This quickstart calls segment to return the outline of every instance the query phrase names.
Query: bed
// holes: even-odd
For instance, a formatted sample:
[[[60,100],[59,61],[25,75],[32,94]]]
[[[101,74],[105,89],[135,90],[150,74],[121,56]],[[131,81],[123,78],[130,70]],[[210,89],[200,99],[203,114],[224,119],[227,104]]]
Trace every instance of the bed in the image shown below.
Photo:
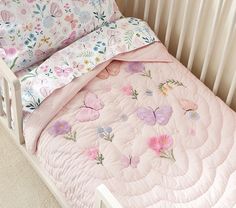
[[[114,1],[108,1],[114,10],[114,14],[111,14],[111,21],[105,22],[76,38],[71,37],[78,33],[69,32],[69,37],[61,42],[67,46],[59,50],[48,50],[46,55],[41,53],[43,61],[32,67],[28,68],[35,56],[28,62],[18,56],[0,62],[3,91],[0,103],[1,120],[21,149],[63,207],[95,208],[108,207],[116,208],[169,207],[234,207],[236,203],[236,158],[234,158],[236,133],[236,114],[185,67],[171,55],[145,21],[133,17],[121,18]],[[53,25],[54,17],[62,17],[60,6],[51,3],[49,23]],[[35,3],[34,14],[39,15],[47,9]],[[65,20],[73,26],[77,22],[69,17]],[[71,10],[68,4],[64,9],[66,13]],[[105,1],[93,1],[102,5]],[[25,69],[19,69],[23,62]],[[79,1],[85,5],[89,1]],[[4,13],[4,17],[12,18]],[[51,56],[45,60],[45,56]]]

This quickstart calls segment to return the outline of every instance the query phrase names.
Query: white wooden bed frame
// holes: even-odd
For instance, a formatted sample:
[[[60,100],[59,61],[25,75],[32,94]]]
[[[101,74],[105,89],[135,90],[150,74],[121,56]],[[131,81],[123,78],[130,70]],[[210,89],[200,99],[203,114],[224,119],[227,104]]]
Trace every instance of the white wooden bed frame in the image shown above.
[[[0,121],[9,134],[14,140],[19,148],[23,153],[50,190],[54,195],[56,199],[63,208],[69,208],[69,206],[55,186],[49,176],[40,165],[36,157],[27,152],[24,144],[22,115],[21,88],[19,81],[15,75],[0,58],[0,77],[3,87],[0,91]],[[214,34],[217,28],[223,2],[222,0],[216,0],[218,1],[216,10],[213,19],[212,27],[210,31],[209,40],[206,53],[205,58],[202,64],[202,68],[200,80],[204,82],[211,56],[214,43]],[[103,184],[96,188],[95,199],[95,208],[123,208],[111,193]],[[221,79],[224,69],[227,51],[231,43],[231,38],[235,32],[235,21],[236,15],[226,34],[226,38],[222,53],[222,58],[221,58],[213,88],[213,92],[216,94],[218,90]],[[189,56],[187,67],[191,71],[196,51],[198,30],[201,23],[201,16],[204,4],[204,0],[199,0],[200,5],[197,12],[197,17],[194,28],[192,41],[192,45]],[[176,58],[180,59],[183,48],[187,25],[187,14],[190,0],[185,0],[185,7],[183,13],[183,20],[177,48]],[[174,18],[173,11],[175,7],[176,0],[169,0],[170,2],[168,21],[165,33],[165,40],[164,42],[167,48],[169,47],[171,35],[171,31],[174,23]],[[164,0],[159,0],[157,4],[157,10],[153,29],[158,35],[160,22],[160,16]],[[227,104],[230,105],[236,88],[236,74],[235,72],[226,101]],[[152,0],[146,0],[145,2],[143,19],[147,21],[149,20],[149,11]],[[141,1],[135,0],[134,3],[133,16],[136,16]],[[117,0],[118,4],[123,4],[123,8],[126,8],[128,4],[128,0]],[[14,123],[14,130],[12,127],[12,120]],[[5,103],[5,110],[3,107],[3,103]],[[11,92],[11,100],[9,95]],[[10,108],[12,105],[12,111]]]

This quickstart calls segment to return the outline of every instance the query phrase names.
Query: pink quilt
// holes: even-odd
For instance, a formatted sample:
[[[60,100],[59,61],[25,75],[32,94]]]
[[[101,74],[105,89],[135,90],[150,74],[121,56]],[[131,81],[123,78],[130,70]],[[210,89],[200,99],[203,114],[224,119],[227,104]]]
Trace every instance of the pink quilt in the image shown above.
[[[72,207],[93,208],[94,191],[98,185],[105,184],[114,195],[125,208],[178,208],[182,207],[189,208],[209,207],[228,208],[236,206],[236,114],[228,107],[182,65],[177,60],[170,56],[161,43],[155,43],[140,49],[117,56],[99,65],[92,71],[81,78],[76,79],[65,87],[56,91],[41,104],[25,121],[25,135],[28,146],[31,151],[35,151],[40,161],[68,202]]]

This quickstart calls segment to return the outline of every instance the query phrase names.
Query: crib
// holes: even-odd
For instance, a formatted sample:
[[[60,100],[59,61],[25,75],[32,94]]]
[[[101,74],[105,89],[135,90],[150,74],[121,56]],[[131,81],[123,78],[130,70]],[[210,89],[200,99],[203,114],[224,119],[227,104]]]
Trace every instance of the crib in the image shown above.
[[[158,36],[168,49],[170,53],[178,59],[216,94],[235,110],[236,108],[236,99],[235,95],[236,83],[236,72],[235,67],[236,61],[235,57],[236,53],[236,37],[236,2],[219,0],[211,1],[202,0],[198,1],[190,0],[167,0],[135,0],[131,1],[125,0],[117,0],[118,5],[125,16],[133,16],[138,17],[147,21]],[[0,120],[11,136],[53,194],[63,208],[68,206],[59,193],[48,176],[40,166],[35,157],[26,152],[24,144],[22,117],[21,97],[20,82],[4,62],[0,59],[0,76],[3,87],[0,91],[3,96],[0,97]],[[122,207],[105,186],[101,184],[96,191],[96,208],[100,208],[104,207],[111,208],[120,208]],[[204,20],[208,18],[208,22]],[[9,107],[12,106],[12,111]]]

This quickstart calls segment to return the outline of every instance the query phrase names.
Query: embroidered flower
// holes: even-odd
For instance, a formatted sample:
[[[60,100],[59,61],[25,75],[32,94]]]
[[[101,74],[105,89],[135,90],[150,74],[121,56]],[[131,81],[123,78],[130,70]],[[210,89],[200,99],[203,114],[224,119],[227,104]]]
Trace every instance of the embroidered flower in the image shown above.
[[[126,95],[131,96],[132,95],[133,87],[131,85],[127,85],[123,87],[122,88],[122,92]]]
[[[199,116],[198,112],[194,111],[190,111],[186,112],[186,113],[190,119],[194,120],[195,121],[199,119],[200,118],[200,114]]]
[[[133,89],[133,87],[129,84],[123,87],[121,88],[123,89],[121,89],[124,94],[128,96],[132,96],[132,99],[136,99],[137,101],[138,97],[138,93],[137,90]]]
[[[173,138],[171,136],[165,135],[161,135],[158,137],[159,143],[160,145],[162,150],[165,150],[170,148],[173,144]]]
[[[53,126],[49,129],[49,133],[55,137],[59,135],[63,135],[68,133],[71,132],[71,126],[68,122],[63,120],[58,120],[60,121],[56,121]]]
[[[145,94],[148,96],[153,96],[153,91],[152,91],[148,89],[146,89]]]
[[[93,147],[89,149],[88,149],[86,153],[88,157],[92,160],[96,160],[97,157],[99,153],[99,151],[97,147]]]
[[[159,154],[161,150],[161,146],[159,142],[158,137],[151,137],[148,142],[148,144],[149,148],[150,148],[156,152],[158,154]]]
[[[156,154],[160,156],[161,157],[173,160],[175,161],[175,160],[172,147],[173,145],[173,138],[171,136],[164,134],[163,135],[157,136],[156,136],[149,138],[148,143],[149,148],[156,152]]]
[[[104,159],[103,154],[100,153],[98,147],[93,147],[89,148],[86,152],[87,157],[88,156],[90,160],[96,160],[98,165],[101,164],[99,165],[103,165],[103,161]]]
[[[126,72],[131,73],[131,74],[143,72],[145,69],[144,65],[140,62],[130,62],[128,65],[127,69],[126,67]]]
[[[113,129],[110,127],[108,127],[102,128],[101,127],[97,129],[97,133],[99,134],[99,137],[105,140],[112,142],[113,138],[114,138],[114,134],[112,133]]]

